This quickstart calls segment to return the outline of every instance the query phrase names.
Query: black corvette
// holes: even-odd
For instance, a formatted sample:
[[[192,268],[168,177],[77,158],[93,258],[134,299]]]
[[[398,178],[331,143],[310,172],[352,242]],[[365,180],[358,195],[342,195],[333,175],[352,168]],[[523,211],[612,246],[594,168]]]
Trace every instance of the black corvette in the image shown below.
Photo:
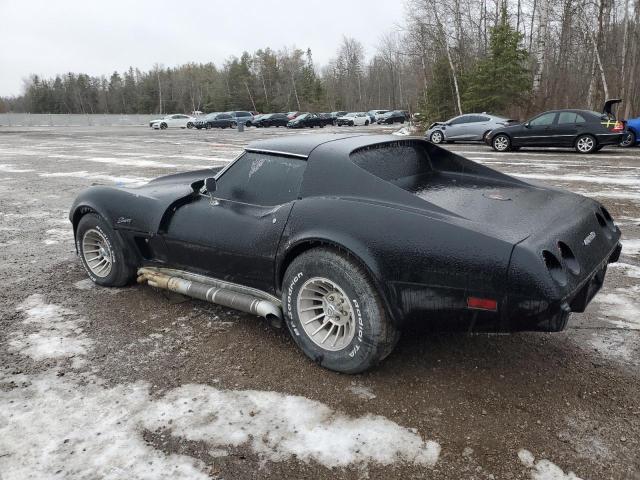
[[[473,329],[508,331],[561,331],[571,312],[582,312],[603,284],[608,263],[617,261],[621,250],[620,231],[603,205],[583,196],[522,181],[473,162],[421,139],[363,135],[304,135],[255,142],[224,169],[214,168],[162,177],[136,188],[93,186],[78,195],[70,211],[79,256],[90,278],[102,286],[122,286],[133,280],[265,317],[276,324],[284,319],[296,343],[312,359],[326,368],[349,373],[361,372],[385,358],[393,349],[407,320],[465,319]]]
[[[615,120],[605,105],[605,114],[586,110],[557,110],[545,112],[524,123],[494,129],[485,136],[486,141],[495,151],[502,151],[517,150],[521,147],[561,147],[574,148],[577,152],[585,154],[595,152],[608,145],[617,145],[623,140],[625,127],[623,123]]]

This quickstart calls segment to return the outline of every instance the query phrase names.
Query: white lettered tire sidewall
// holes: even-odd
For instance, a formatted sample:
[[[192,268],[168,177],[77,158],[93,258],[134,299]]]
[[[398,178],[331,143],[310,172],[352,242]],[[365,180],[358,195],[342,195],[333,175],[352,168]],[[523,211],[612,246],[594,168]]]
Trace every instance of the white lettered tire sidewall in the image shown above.
[[[283,308],[287,325],[295,342],[309,358],[327,369],[345,373],[359,373],[378,363],[388,352],[387,332],[393,327],[388,324],[385,313],[377,293],[363,270],[343,255],[324,249],[313,249],[294,259],[285,274],[283,284]],[[307,280],[318,277],[326,278],[337,284],[346,294],[352,307],[355,323],[355,334],[349,344],[343,349],[336,351],[325,350],[311,340],[303,328],[297,312],[297,300],[303,285]],[[397,336],[393,335],[393,342],[397,341]]]

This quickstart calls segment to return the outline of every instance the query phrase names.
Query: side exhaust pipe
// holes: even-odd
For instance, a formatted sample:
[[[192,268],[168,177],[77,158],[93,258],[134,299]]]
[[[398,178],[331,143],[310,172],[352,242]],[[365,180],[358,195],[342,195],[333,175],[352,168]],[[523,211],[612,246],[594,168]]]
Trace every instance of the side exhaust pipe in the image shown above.
[[[273,301],[263,297],[271,297],[268,294],[249,288],[186,272],[182,272],[175,270],[151,268],[140,268],[138,272],[137,282],[141,284],[146,283],[151,286],[171,291],[194,298],[259,316],[269,320],[273,325],[278,326],[282,325],[283,315],[280,306]]]

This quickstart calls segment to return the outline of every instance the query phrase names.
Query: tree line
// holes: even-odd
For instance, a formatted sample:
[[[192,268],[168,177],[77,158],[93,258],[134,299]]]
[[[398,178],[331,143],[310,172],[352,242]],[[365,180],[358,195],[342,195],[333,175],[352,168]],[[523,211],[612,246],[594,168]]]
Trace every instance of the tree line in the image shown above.
[[[620,114],[626,118],[640,113],[640,0],[406,0],[405,20],[379,38],[375,53],[367,59],[362,43],[356,39],[343,37],[333,59],[324,66],[314,65],[311,49],[285,48],[278,51],[267,48],[231,57],[221,65],[191,63],[175,67],[156,66],[147,72],[135,68],[105,76],[91,76],[81,73],[69,73],[51,78],[30,77],[21,96],[0,99],[0,111],[43,113],[163,113],[244,109],[264,112],[302,110],[320,111],[363,110],[374,108],[400,109],[424,113],[428,119],[444,119],[462,112],[487,111],[520,118],[545,109],[574,107],[600,110],[605,98],[623,97]]]

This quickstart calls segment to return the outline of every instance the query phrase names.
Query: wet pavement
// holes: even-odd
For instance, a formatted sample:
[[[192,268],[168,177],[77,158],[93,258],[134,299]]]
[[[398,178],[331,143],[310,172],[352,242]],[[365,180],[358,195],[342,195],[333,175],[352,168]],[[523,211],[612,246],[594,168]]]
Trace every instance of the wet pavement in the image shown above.
[[[622,229],[624,246],[620,262],[610,266],[604,288],[583,314],[573,314],[564,333],[495,335],[438,332],[415,326],[403,335],[394,353],[378,368],[357,376],[340,375],[318,368],[298,351],[285,330],[273,329],[257,317],[170,295],[143,285],[111,290],[92,285],[76,256],[67,210],[79,190],[94,183],[135,185],[161,175],[228,163],[249,141],[274,135],[305,135],[316,131],[275,129],[154,131],[143,127],[84,127],[34,128],[0,127],[0,437],[0,479],[47,478],[250,478],[617,479],[640,479],[640,149],[607,148],[589,157],[563,150],[527,150],[500,154],[481,144],[445,146],[471,159],[524,179],[547,183],[595,198],[604,203]],[[334,128],[321,131],[391,133],[392,128]]]

